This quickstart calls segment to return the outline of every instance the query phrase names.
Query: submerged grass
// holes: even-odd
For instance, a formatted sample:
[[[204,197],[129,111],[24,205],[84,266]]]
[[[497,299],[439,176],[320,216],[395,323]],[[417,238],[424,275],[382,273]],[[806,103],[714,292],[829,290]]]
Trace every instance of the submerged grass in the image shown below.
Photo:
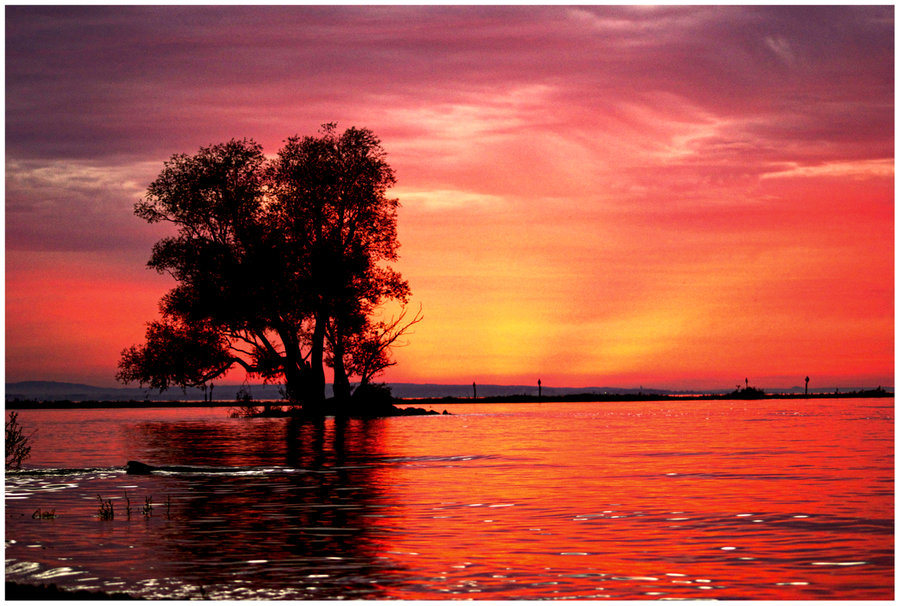
[[[104,501],[102,497],[98,494],[98,499],[100,504],[98,512],[98,517],[102,520],[114,520],[114,509],[113,504],[111,499]]]
[[[99,507],[97,517],[102,520],[112,520],[116,517],[113,503],[111,499],[104,500],[101,495],[98,495]],[[140,511],[142,515],[146,518],[152,517],[153,507],[153,497],[150,495],[145,497],[145,501]],[[132,510],[127,491],[124,491],[125,509],[126,516],[130,521]],[[171,519],[171,496],[166,494],[166,519]],[[49,517],[55,517],[55,510],[43,513],[43,519],[49,519]],[[41,516],[41,510],[39,509],[31,516],[36,519]]]

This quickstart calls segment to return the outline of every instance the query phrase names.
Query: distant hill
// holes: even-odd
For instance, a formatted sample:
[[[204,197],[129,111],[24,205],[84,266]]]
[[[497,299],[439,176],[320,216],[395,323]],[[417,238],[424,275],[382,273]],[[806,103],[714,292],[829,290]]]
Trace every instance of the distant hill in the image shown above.
[[[204,392],[196,387],[183,390],[176,388],[165,391],[161,394],[154,390],[138,388],[112,388],[73,383],[45,381],[27,381],[21,382],[6,383],[6,400],[32,400],[55,401],[63,400],[80,401],[88,400],[107,401],[149,400],[154,401],[184,401],[204,399]],[[276,399],[280,397],[277,385],[253,385],[248,387],[255,399]],[[241,385],[216,385],[213,390],[213,400],[234,400],[237,392]]]

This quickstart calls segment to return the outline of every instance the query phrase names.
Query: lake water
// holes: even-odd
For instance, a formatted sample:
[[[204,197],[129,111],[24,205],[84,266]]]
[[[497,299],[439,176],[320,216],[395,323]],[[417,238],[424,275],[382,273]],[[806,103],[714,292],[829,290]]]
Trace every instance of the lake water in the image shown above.
[[[225,408],[184,408],[20,411],[20,423],[36,432],[28,473],[6,474],[6,580],[131,593],[147,598],[304,599],[663,599],[892,599],[894,594],[894,399],[828,400],[690,401],[608,403],[443,405],[453,416],[403,417],[341,423],[301,423],[285,419],[229,419]],[[201,468],[143,476],[125,475],[122,468],[127,460]],[[115,518],[100,520],[98,495],[113,502]],[[56,511],[54,519],[32,519],[38,509]],[[147,496],[152,498],[152,515],[141,514]],[[133,512],[126,516],[126,494]]]

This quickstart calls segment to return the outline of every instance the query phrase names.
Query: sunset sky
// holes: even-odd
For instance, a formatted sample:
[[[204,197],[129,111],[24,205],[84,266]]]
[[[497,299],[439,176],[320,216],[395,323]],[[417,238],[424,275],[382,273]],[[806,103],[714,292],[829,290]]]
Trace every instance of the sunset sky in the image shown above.
[[[74,7],[6,6],[6,381],[57,380],[112,386],[120,351],[142,340],[146,322],[157,317],[157,301],[175,282],[144,267],[153,244],[172,228],[147,225],[133,215],[133,206],[170,156],[234,138],[253,137],[274,155],[288,136],[314,134],[323,122],[370,128],[379,136],[398,177],[400,269],[426,315],[383,378],[389,382],[490,383],[671,388],[732,388],[746,378],[759,387],[824,386],[894,385],[894,6],[844,7],[302,7]]]

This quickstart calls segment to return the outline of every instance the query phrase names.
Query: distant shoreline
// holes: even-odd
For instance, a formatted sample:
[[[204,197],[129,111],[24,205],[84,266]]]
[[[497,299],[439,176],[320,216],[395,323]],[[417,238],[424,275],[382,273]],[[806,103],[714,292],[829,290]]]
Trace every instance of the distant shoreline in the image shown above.
[[[801,400],[847,398],[894,398],[894,392],[879,389],[861,391],[801,394],[793,393],[750,393],[746,395],[741,391],[724,394],[680,395],[631,393],[602,394],[592,393],[541,396],[521,394],[517,395],[489,396],[476,398],[455,396],[416,398],[395,398],[394,404],[401,407],[428,404],[466,404],[565,403],[661,401],[681,402],[715,400],[747,400],[770,399]],[[6,401],[5,405],[7,409],[23,410],[101,408],[152,408],[207,407],[238,408],[242,406],[278,405],[285,406],[286,402],[279,400],[257,400],[249,402],[230,400],[201,401],[99,400],[72,401],[68,400],[41,400],[15,399]]]
[[[398,399],[395,404],[465,404],[498,403],[555,403],[624,402],[647,401],[671,401],[742,400],[777,399],[795,400],[816,399],[894,397],[893,392],[882,390],[865,390],[863,391],[799,394],[795,393],[771,393],[743,395],[743,392],[733,392],[725,394],[700,394],[686,395],[630,393],[618,394],[600,394],[592,393],[545,396],[526,395],[494,396],[473,399],[465,397],[419,398]]]

